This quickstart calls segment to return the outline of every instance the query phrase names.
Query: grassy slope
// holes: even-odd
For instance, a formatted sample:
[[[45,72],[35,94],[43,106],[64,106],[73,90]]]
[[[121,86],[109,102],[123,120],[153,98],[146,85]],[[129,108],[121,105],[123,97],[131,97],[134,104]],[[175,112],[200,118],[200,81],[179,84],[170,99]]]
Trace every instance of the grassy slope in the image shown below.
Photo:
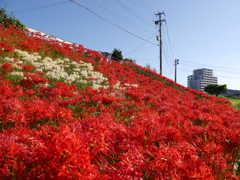
[[[228,99],[232,104],[236,110],[239,110],[240,108],[240,99]]]
[[[220,96],[223,98],[231,102],[231,105],[235,108],[233,109],[239,110],[240,108],[240,98],[238,97],[230,97]]]

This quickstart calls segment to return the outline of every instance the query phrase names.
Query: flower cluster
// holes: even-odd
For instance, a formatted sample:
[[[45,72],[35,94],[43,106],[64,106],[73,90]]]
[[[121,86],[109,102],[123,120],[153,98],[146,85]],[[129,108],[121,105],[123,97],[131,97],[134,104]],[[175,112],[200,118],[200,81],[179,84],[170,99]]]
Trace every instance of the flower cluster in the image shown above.
[[[235,111],[228,101],[191,90],[149,70],[132,63],[128,65],[113,61],[109,61],[96,52],[79,45],[57,42],[54,38],[46,39],[39,33],[33,34],[27,31],[23,32],[11,27],[7,29],[0,25],[0,85],[0,179],[99,179],[103,180],[116,179],[154,180],[177,179],[200,179],[204,180],[225,179],[238,180],[240,173],[240,111]],[[154,76],[144,76],[144,71]]]
[[[6,57],[5,56],[4,61],[8,62],[1,66],[8,71],[14,66],[15,70],[11,71],[10,75],[19,76],[19,79],[27,79],[22,70],[33,70],[33,67],[36,71],[44,73],[44,76],[50,79],[57,81],[62,81],[68,84],[75,83],[84,84],[91,83],[94,89],[98,89],[100,87],[108,87],[104,85],[107,80],[102,74],[93,70],[93,66],[89,63],[86,63],[82,61],[76,62],[72,61],[68,58],[60,59],[61,58],[54,59],[47,57],[42,58],[38,53],[29,54],[28,52],[16,49],[14,51],[19,59],[17,59]]]

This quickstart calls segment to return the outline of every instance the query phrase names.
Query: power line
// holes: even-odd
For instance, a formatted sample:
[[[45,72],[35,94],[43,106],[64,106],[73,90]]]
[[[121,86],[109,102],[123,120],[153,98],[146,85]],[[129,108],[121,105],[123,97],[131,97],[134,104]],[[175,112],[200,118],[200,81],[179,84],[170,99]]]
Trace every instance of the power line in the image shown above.
[[[169,69],[170,71],[170,66],[168,61],[167,58],[168,60],[166,53],[164,46],[163,45],[163,49],[164,57],[166,58],[164,58],[166,62]]]
[[[147,7],[149,6],[140,0],[135,1],[133,0],[129,0],[129,2],[131,2],[134,6],[138,6],[148,13],[149,16],[152,17],[154,10],[149,7]]]
[[[173,59],[173,54],[171,46],[169,34],[167,24],[167,22],[165,22],[166,27],[165,25],[166,29],[166,32],[168,33],[166,33],[168,41],[168,46],[169,44],[170,52]]]
[[[210,66],[221,69],[225,69],[223,70],[227,69],[235,71],[239,71],[239,69],[229,68],[218,66],[214,65],[210,65],[198,63],[193,62],[184,60],[184,62],[188,63],[189,64],[194,64],[204,66]]]
[[[137,52],[140,51],[151,48],[156,47],[157,46],[152,46],[154,45],[150,46],[137,50]]]
[[[130,7],[125,5],[121,0],[117,0],[114,2],[116,2],[122,7],[129,13],[136,17],[136,18],[140,20],[146,24],[152,26],[150,24],[142,19],[138,18],[140,17],[134,9],[130,8]]]
[[[170,48],[170,50],[173,57],[172,47],[177,57],[179,57],[179,55],[171,40],[169,36],[169,33],[167,24],[166,22],[166,27],[165,25],[167,33],[168,41]],[[188,75],[187,71],[184,65],[184,64],[181,63],[182,66],[183,64],[184,67],[185,68],[180,70],[184,70],[187,76],[188,76]],[[179,59],[181,59],[180,57]]]
[[[91,0],[94,4],[99,6],[99,7],[103,9],[112,15],[125,22],[136,28],[141,29],[146,32],[151,34],[153,33],[144,28],[138,25],[134,22],[125,17],[113,10],[106,6],[108,5],[102,3],[101,1],[99,5],[99,0],[97,3],[95,0]]]
[[[108,20],[97,14],[88,8],[84,6],[73,0],[70,0],[70,1],[79,6],[85,9],[96,16],[112,25],[131,35],[142,40],[155,45],[158,45],[145,39],[141,37],[130,32],[116,24],[111,22]]]
[[[42,6],[35,7],[26,9],[18,10],[14,11],[14,13],[24,12],[28,11],[32,11],[39,10],[52,7],[63,4],[68,3],[70,2],[68,1],[63,1],[61,2],[49,4]]]
[[[171,64],[173,59],[174,59],[173,55],[169,41],[169,36],[167,37],[167,33],[162,33],[164,34],[162,40],[164,41],[163,46],[163,50],[165,58],[166,61],[169,68],[170,69],[169,61]],[[167,38],[167,40],[165,39]]]
[[[126,56],[134,52],[135,52],[140,48],[148,42],[144,42],[144,43],[137,47],[137,48],[130,52],[123,56]],[[157,32],[153,34],[148,40],[152,38],[152,37],[156,35]],[[152,46],[151,45],[151,47],[152,47]],[[145,49],[146,49],[146,48],[145,47]]]
[[[192,70],[188,70],[180,68],[178,68],[179,70],[191,72],[192,74],[193,71]]]
[[[221,77],[233,79],[240,79],[240,78],[236,77],[232,77],[219,75],[215,74],[216,77]],[[190,72],[194,72],[191,70],[187,70],[180,68],[177,69],[180,70],[187,71]]]
[[[214,76],[227,78],[236,79],[240,79],[240,78],[236,77],[232,77],[219,75],[216,75]]]
[[[89,0],[86,2],[90,2],[92,3],[96,6],[99,7],[105,11],[103,12],[107,12],[114,16],[116,19],[117,17],[119,21],[120,20],[127,26],[133,30],[141,34],[146,37],[147,37],[146,35],[139,31],[141,29],[146,32],[148,33],[150,32],[140,26],[123,17],[118,14],[117,14],[105,6],[98,3],[94,0],[89,1]]]
[[[153,58],[141,59],[142,60],[155,60],[156,58],[155,57]]]
[[[137,52],[145,50],[151,48],[155,47],[157,46],[152,46],[154,45],[144,48],[140,49],[136,49],[128,53],[124,54],[124,56],[127,56],[135,52]]]
[[[172,76],[173,66],[172,67],[169,72],[168,77],[170,77]],[[171,78],[169,78],[169,79],[170,79]]]
[[[187,66],[195,67],[199,67],[206,66],[204,67],[209,67],[213,66],[212,67],[215,71],[219,71],[224,72],[235,74],[240,74],[239,69],[237,70],[238,69],[226,68],[218,66],[206,65],[207,64],[203,65],[205,64],[192,63],[190,62],[186,63],[186,61],[183,61],[182,65],[183,64]],[[224,69],[225,70],[220,70],[220,69]],[[233,72],[233,71],[237,71],[238,72]],[[229,70],[226,70],[227,69]]]

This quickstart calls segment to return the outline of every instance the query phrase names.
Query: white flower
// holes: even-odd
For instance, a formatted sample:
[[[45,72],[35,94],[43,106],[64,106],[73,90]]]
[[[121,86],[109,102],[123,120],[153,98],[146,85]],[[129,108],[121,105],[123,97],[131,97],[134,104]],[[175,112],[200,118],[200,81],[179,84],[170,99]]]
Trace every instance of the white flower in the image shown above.
[[[29,64],[36,68],[36,70],[41,72],[45,72],[45,75],[49,77],[51,79],[63,80],[67,83],[77,82],[84,83],[84,84],[88,83],[87,79],[91,77],[95,79],[94,80],[90,82],[93,83],[93,87],[96,89],[100,87],[102,87],[103,86],[99,84],[102,84],[108,80],[107,78],[103,76],[104,75],[99,72],[97,72],[93,71],[93,67],[91,63],[86,63],[82,61],[77,62],[73,61],[68,58],[66,58],[62,59],[58,58],[54,60],[53,59],[49,57],[45,57],[43,58],[37,53],[30,54],[27,52],[19,50],[15,49],[17,50],[13,50],[21,57],[22,62],[20,63],[25,64]],[[6,58],[5,57],[6,61],[14,62],[14,58]],[[16,64],[15,63],[14,67],[18,68]]]
[[[9,74],[14,75],[21,77],[24,77],[24,73],[22,72],[16,71],[14,71]]]

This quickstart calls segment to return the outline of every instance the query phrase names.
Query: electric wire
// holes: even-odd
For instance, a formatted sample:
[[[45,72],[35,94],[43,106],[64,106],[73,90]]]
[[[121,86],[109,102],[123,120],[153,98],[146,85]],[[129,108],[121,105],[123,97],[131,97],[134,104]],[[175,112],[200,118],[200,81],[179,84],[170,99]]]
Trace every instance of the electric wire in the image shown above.
[[[148,6],[147,4],[146,4],[140,0],[134,1],[135,0],[130,0],[128,1],[134,5],[134,6],[138,6],[139,7],[147,13],[147,14],[144,15],[150,15],[148,16],[152,17],[154,10],[151,10]]]
[[[173,49],[177,57],[179,57],[179,56],[170,38],[168,27],[167,20],[164,27],[166,28],[166,32],[168,43],[170,50],[170,54],[171,52],[172,59],[174,59],[173,56]],[[184,66],[185,65],[180,62],[180,65],[183,65],[184,70],[187,76],[190,74],[188,72],[187,74],[186,67]],[[173,65],[169,74],[169,76],[170,76],[172,72],[171,72],[173,69]],[[181,59],[182,58],[177,58],[180,59],[181,62]]]
[[[141,59],[142,60],[155,60],[156,58],[155,57],[153,58]]]
[[[114,15],[114,16],[118,17],[124,21],[137,28],[139,28],[148,33],[148,34],[152,34],[152,32],[151,32],[145,28],[141,26],[140,26],[134,22],[127,18],[123,16],[122,16],[119,14],[114,13],[114,12],[112,9],[110,12],[109,8],[110,10],[109,6],[108,9],[103,7],[102,5],[102,9],[103,8],[107,11],[108,11]]]
[[[169,70],[170,70],[170,66],[168,61],[167,58],[168,60],[164,46],[161,48],[163,49],[163,53],[165,58],[164,59],[167,65]]]
[[[125,22],[129,24],[134,27],[139,28],[137,29],[142,29],[143,31],[147,33],[152,34],[152,32],[151,32],[145,28],[141,26],[140,26],[134,22],[130,20],[130,19],[123,16],[112,9],[106,4],[102,4],[104,3],[101,1],[91,0],[94,4],[98,5],[98,6],[106,11],[112,15]]]
[[[240,74],[240,71],[238,70],[234,70],[236,72],[233,72],[233,70],[225,70],[220,69],[212,67],[214,68],[212,68],[214,71],[227,73],[230,74]],[[180,64],[183,64],[187,66],[201,68],[204,66],[200,65],[188,64],[183,62]],[[212,65],[210,65],[205,65],[205,67],[208,67]],[[225,69],[227,69],[226,67]]]
[[[173,57],[173,53],[172,55],[170,44],[166,42],[170,42],[168,41],[168,37],[166,37],[166,34],[168,33],[162,33],[164,34],[162,38],[163,42],[163,44],[164,44],[166,45],[162,47],[165,47],[165,55],[167,63],[169,62],[172,63],[172,61],[174,58]],[[170,66],[169,63],[168,66]]]
[[[150,26],[153,26],[146,21],[143,21],[145,20],[138,18],[140,17],[138,13],[137,15],[137,12],[133,9],[127,6],[120,0],[115,0],[116,4],[117,3],[129,13],[133,15],[133,16],[146,24]]]
[[[233,79],[240,79],[240,77],[234,77],[226,76],[215,74],[216,77],[221,77]],[[184,70],[185,72],[185,69],[179,68],[177,69],[180,70]],[[194,72],[191,70],[186,70],[189,72]],[[190,75],[190,74],[189,73],[189,75]]]
[[[190,74],[188,73],[187,72],[186,68],[184,64],[182,64],[182,60],[181,59],[180,65],[182,65],[187,76]]]
[[[138,49],[140,48],[147,43],[146,40],[145,42],[132,51],[129,52],[124,55],[125,56],[126,56],[133,53],[134,52],[140,51]],[[153,34],[148,40],[149,40],[155,35],[156,35],[157,32]],[[151,47],[152,47],[152,46],[151,45]]]
[[[14,13],[19,13],[28,11],[32,11],[39,10],[52,7],[60,5],[67,3],[69,3],[69,1],[68,0],[66,1],[59,2],[57,3],[53,3],[42,6],[35,7],[26,9],[19,10],[15,10]]]
[[[169,72],[168,77],[170,77],[172,75],[173,71],[173,65]]]
[[[169,33],[167,25],[167,21],[166,20],[164,28],[165,26],[166,28],[166,33],[168,41],[168,46],[169,44],[170,52],[173,60],[173,54],[170,41]]]
[[[163,45],[163,49],[165,47],[166,50],[162,49],[164,50],[165,59],[169,69],[169,72],[168,77],[170,77],[172,75],[173,65],[172,66],[168,63],[170,62],[171,63],[173,62],[169,59],[173,59],[172,60],[174,59],[172,50],[170,42],[170,39],[167,26],[167,21],[165,21],[165,27],[164,25],[166,33],[162,33],[164,34],[162,38],[162,41],[163,39],[164,43],[162,43],[166,45],[164,47]]]
[[[216,72],[222,72],[230,74],[240,74],[240,72],[237,72],[227,71],[215,69],[214,68],[212,69]],[[199,66],[194,65],[190,65],[184,64],[184,65],[192,67],[196,67],[199,68]],[[181,64],[183,64],[182,62]],[[201,66],[201,68],[202,68],[202,67]]]
[[[168,40],[171,51],[172,55],[173,54],[172,50],[173,48],[174,52],[180,61],[180,65],[182,65],[184,69],[181,70],[184,70],[187,76],[189,75],[187,72],[186,68],[184,64],[182,64],[182,59],[179,55],[177,51],[170,38],[168,29],[167,22],[166,23],[166,27],[165,25],[167,34],[168,37]]]
[[[234,79],[240,79],[239,77],[232,77],[219,75],[216,75],[214,76],[227,78]]]
[[[71,2],[79,6],[80,7],[85,9],[91,13],[98,17],[106,22],[107,22],[112,25],[131,35],[142,40],[155,45],[158,45],[141,37],[132,33],[116,24],[111,22],[105,18],[104,18],[88,8],[73,0],[70,0]]]
[[[151,45],[153,46],[146,47],[135,51],[133,52],[137,52],[145,50],[150,48],[157,47],[155,46]],[[126,55],[132,54],[130,53]]]
[[[189,61],[184,60],[182,61],[186,63],[184,64],[191,64],[201,66],[212,67],[216,69],[224,69],[224,70],[228,69],[230,72],[230,70],[233,71],[238,71],[239,73],[239,69],[230,68],[224,67],[213,65],[205,64],[197,63]]]
[[[144,8],[148,9],[150,13],[151,12],[155,12],[155,11],[152,7],[147,5],[148,4],[143,3],[145,2],[141,0],[135,0],[138,2],[142,3]]]
[[[146,37],[148,37],[148,36],[144,34],[140,31],[139,30],[141,29],[147,33],[150,34],[148,33],[152,34],[150,32],[138,25],[127,20],[125,19],[127,18],[123,18],[112,11],[108,8],[105,7],[105,6],[98,4],[95,0],[91,0],[91,1],[95,6],[99,7],[105,11],[103,12],[107,12],[111,14],[109,15],[112,15],[119,20],[119,19],[127,26],[133,30],[137,32]],[[89,0],[86,2],[90,2]]]
[[[240,72],[234,72],[221,70],[213,69],[214,73],[215,71],[215,76],[218,76],[216,74],[219,72],[223,72],[229,74],[240,74]],[[198,66],[192,65],[188,65],[184,64],[187,66],[201,68]],[[218,75],[221,76],[223,75]],[[182,62],[181,64],[183,64]],[[189,69],[188,71],[190,71]],[[191,70],[191,72],[192,72],[192,71]]]

